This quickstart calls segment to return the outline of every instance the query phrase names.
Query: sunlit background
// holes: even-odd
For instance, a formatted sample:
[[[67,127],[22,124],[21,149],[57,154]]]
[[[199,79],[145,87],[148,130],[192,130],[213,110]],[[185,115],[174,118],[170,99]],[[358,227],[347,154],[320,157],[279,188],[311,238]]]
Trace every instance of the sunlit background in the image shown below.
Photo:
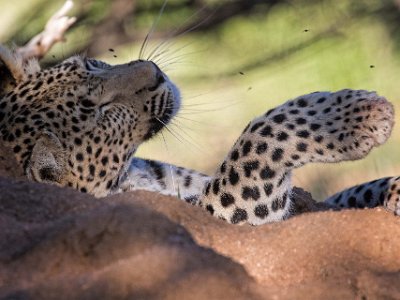
[[[332,91],[344,88],[376,90],[394,103],[398,112],[400,107],[400,95],[398,78],[400,73],[400,0],[360,0],[354,1],[326,0],[322,1],[290,0],[286,1],[272,0],[219,0],[169,0],[160,16],[163,0],[75,0],[74,10],[70,14],[78,17],[78,21],[66,35],[68,41],[56,45],[43,61],[43,65],[50,65],[76,53],[86,53],[112,64],[137,59],[140,47],[152,24],[156,23],[144,56],[149,55],[158,45],[161,55],[158,59],[162,68],[180,87],[183,97],[183,109],[176,119],[163,134],[141,147],[137,155],[169,162],[211,174],[222,160],[248,121],[285,100],[315,91]],[[389,142],[374,151],[364,160],[333,165],[309,165],[294,172],[295,184],[311,192],[315,198],[321,199],[345,187],[375,178],[400,174],[400,124],[397,125]],[[18,1],[0,0],[0,42],[21,45],[42,30],[48,18],[63,4],[63,0],[40,0]]]

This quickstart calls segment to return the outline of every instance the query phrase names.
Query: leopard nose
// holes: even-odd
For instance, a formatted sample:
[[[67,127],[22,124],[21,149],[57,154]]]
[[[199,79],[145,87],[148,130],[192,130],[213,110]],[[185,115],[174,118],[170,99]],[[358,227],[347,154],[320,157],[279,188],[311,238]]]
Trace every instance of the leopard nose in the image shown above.
[[[165,76],[163,72],[162,73],[161,69],[157,66],[158,65],[152,62],[156,70],[156,79],[159,84],[163,83],[164,81],[165,83]]]
[[[163,73],[157,65],[153,63],[154,66],[156,71],[155,72],[155,77],[156,81],[155,85],[149,88],[148,90],[150,91],[154,91],[162,84],[166,81],[164,73]]]
[[[164,83],[166,81],[165,78],[164,74],[163,74],[160,69],[158,72],[157,70],[156,79],[157,83],[160,84]]]

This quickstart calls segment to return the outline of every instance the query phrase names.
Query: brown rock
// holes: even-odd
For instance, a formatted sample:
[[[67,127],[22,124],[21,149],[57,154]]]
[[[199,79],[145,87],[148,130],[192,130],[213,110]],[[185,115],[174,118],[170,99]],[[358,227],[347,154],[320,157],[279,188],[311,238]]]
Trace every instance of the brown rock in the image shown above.
[[[229,225],[210,216],[198,207],[193,207],[174,198],[147,192],[127,193],[99,199],[68,189],[22,181],[0,178],[0,296],[22,299],[291,299],[361,299],[400,298],[400,219],[381,209],[366,210],[326,211],[303,214],[283,222],[256,227]],[[304,212],[322,209],[307,194],[298,190],[296,195],[296,210]]]
[[[260,284],[269,291],[269,295],[289,299],[302,294],[308,299],[318,299],[333,296],[337,298],[349,297],[353,298],[368,292],[374,297],[383,294],[389,287],[366,290],[366,285],[358,285],[360,273],[367,269],[375,277],[397,280],[400,267],[400,219],[381,208],[357,210],[327,211],[300,215],[283,222],[254,227],[246,225],[242,226],[233,226],[207,215],[199,208],[177,203],[175,198],[155,197],[147,192],[135,193],[136,198],[135,202],[147,208],[155,210],[185,227],[192,235],[197,243],[203,246],[212,248],[218,253],[229,257],[243,265],[248,273]],[[109,200],[120,202],[129,202],[132,196],[128,193],[111,197]],[[400,285],[390,285],[390,294],[400,293]]]
[[[0,297],[8,297],[22,299],[203,299],[257,299],[255,284],[241,265],[208,249],[198,246],[183,227],[151,209],[144,208],[136,204],[135,196],[131,194],[128,202],[107,202],[71,190],[23,181],[17,182],[5,179],[0,179],[0,266]]]

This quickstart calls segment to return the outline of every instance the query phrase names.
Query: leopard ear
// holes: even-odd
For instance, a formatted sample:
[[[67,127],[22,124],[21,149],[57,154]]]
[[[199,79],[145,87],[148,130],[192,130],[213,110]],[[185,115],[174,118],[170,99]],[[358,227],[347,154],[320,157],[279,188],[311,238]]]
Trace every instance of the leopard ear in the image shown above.
[[[48,132],[44,132],[39,138],[34,146],[29,164],[26,173],[29,179],[40,182],[55,183],[61,183],[65,173],[66,156],[61,143],[55,134]]]
[[[5,94],[9,92],[14,89],[17,83],[21,81],[25,78],[25,72],[23,66],[23,59],[17,55],[17,54],[5,47],[0,44],[0,96]]]

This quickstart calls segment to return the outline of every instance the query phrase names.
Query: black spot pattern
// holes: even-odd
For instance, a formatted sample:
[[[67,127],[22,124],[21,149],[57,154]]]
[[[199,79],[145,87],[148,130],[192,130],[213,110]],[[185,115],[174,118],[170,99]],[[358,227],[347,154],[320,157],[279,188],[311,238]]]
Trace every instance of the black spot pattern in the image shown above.
[[[231,156],[231,160],[236,161],[237,161],[239,157],[239,153],[237,149],[236,149],[232,151]]]
[[[213,192],[216,196],[219,193],[220,189],[220,183],[219,179],[215,179],[212,186]]]
[[[307,150],[308,145],[305,143],[300,142],[300,143],[297,144],[296,147],[298,151],[302,152],[306,152]]]
[[[232,216],[231,220],[230,220],[232,224],[236,224],[240,222],[246,221],[248,219],[248,215],[246,211],[245,210],[240,208],[236,208],[233,215]]]
[[[265,153],[266,152],[268,148],[268,144],[264,142],[260,143],[259,143],[256,148],[256,153],[260,155],[261,154]]]
[[[275,123],[279,124],[283,123],[286,119],[286,116],[283,114],[279,114],[277,115],[276,115],[272,118]]]
[[[297,103],[298,107],[302,107],[303,108],[308,106],[308,102],[304,99],[302,98],[298,100]]]
[[[224,161],[221,166],[220,169],[221,174],[224,174],[226,170],[226,162]]]
[[[188,176],[185,176],[184,181],[184,185],[185,187],[189,187],[190,186],[192,181],[192,177],[190,175],[186,175]]]
[[[352,196],[353,197],[349,197],[348,200],[348,207],[356,207],[356,198]]]
[[[266,218],[268,216],[269,212],[267,205],[257,205],[254,210],[254,215],[262,219]]]
[[[231,167],[229,173],[229,180],[230,184],[234,186],[235,185],[239,182],[239,174],[235,171],[234,167]]]
[[[307,138],[311,135],[310,134],[307,130],[302,130],[300,131],[299,131],[295,134],[299,137],[303,138]]]
[[[277,136],[277,140],[280,141],[287,141],[289,137],[289,135],[285,132],[279,132]]]
[[[235,200],[233,196],[229,193],[222,193],[221,198],[220,196],[221,204],[223,207],[227,207],[233,204],[234,204]]]
[[[242,150],[242,154],[243,156],[247,156],[250,152],[252,148],[252,142],[250,141],[246,141],[243,146]]]
[[[273,190],[273,184],[269,183],[265,183],[264,186],[264,191],[267,197],[268,197],[272,194]]]
[[[262,130],[258,133],[263,137],[273,137],[272,131],[272,127],[269,125],[265,125],[267,126],[264,126]]]
[[[312,123],[311,125],[310,123],[310,128],[312,131],[316,131],[321,128],[321,125],[316,123]]]
[[[369,189],[367,189],[364,193],[363,197],[365,202],[368,204],[370,203],[373,197],[373,194],[371,190]]]
[[[215,210],[214,209],[212,205],[208,204],[206,207],[206,210],[212,215],[213,215]]]
[[[274,149],[272,156],[272,161],[277,162],[281,160],[282,160],[284,152],[285,151],[281,148],[278,148]]]
[[[254,133],[252,132],[254,132],[262,126],[264,125],[264,122],[258,122],[256,123],[251,127],[250,132]]]
[[[277,198],[273,200],[271,207],[274,212],[284,209],[286,204],[287,199],[287,195],[286,193],[282,195],[282,198]]]
[[[259,161],[253,160],[255,161],[251,161],[245,162],[243,164],[243,168],[245,172],[245,176],[250,178],[252,171],[257,170],[259,167]]]
[[[261,170],[260,175],[261,179],[271,179],[275,176],[276,172],[273,170],[267,165],[266,167]]]
[[[244,186],[242,189],[242,198],[245,200],[247,200],[251,198],[254,200],[258,200],[260,198],[260,194],[259,190],[257,186],[252,187]]]

